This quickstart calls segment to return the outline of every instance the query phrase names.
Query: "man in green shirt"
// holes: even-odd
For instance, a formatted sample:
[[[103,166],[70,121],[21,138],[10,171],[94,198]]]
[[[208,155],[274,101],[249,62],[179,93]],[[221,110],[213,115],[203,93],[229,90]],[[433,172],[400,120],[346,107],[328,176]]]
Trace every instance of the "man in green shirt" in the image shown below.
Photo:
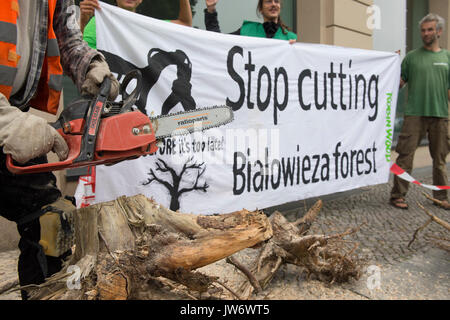
[[[415,151],[423,137],[428,136],[430,154],[433,160],[433,184],[439,186],[447,186],[446,157],[449,151],[448,128],[448,100],[450,96],[450,74],[449,70],[450,52],[439,47],[439,39],[442,34],[445,23],[444,19],[435,14],[429,14],[421,20],[420,25],[423,47],[412,51],[406,55],[402,63],[400,88],[408,83],[408,101],[405,113],[403,126],[396,149],[399,155],[396,162],[406,172],[411,173]],[[408,190],[409,183],[395,176],[390,202],[394,206],[401,209],[409,209],[405,197]],[[446,190],[433,191],[434,198],[441,201],[440,206],[447,210],[450,209]]]
[[[80,28],[83,34],[83,38],[88,44],[92,48],[96,49],[96,26],[94,12],[95,9],[100,10],[100,8],[98,0],[84,0],[80,2]],[[174,23],[192,27],[192,13],[189,0],[180,0],[179,18],[175,20],[166,20]],[[135,12],[137,8],[142,2],[142,0],[116,0],[117,6],[123,9]]]

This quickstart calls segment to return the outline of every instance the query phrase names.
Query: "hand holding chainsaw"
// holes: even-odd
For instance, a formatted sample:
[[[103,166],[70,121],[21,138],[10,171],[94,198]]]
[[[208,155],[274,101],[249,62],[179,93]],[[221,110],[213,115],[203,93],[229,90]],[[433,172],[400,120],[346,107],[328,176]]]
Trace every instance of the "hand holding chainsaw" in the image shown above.
[[[0,147],[3,147],[3,152],[10,155],[16,161],[20,164],[24,164],[32,159],[45,155],[51,151],[55,152],[61,161],[66,159],[69,153],[69,149],[67,144],[63,137],[50,125],[42,118],[20,110],[10,104],[4,95],[0,93]],[[107,64],[104,60],[94,60],[91,64],[85,80],[82,86],[82,94],[96,96],[105,77],[111,79],[111,86],[108,98],[113,101],[117,97],[119,89],[119,83],[111,73]]]
[[[112,82],[109,77],[105,77],[97,95],[93,98],[77,100],[66,107],[56,122],[50,125],[62,136],[69,147],[68,157],[64,161],[26,166],[17,166],[12,162],[11,157],[7,157],[6,166],[12,172],[18,174],[34,173],[105,164],[114,164],[124,160],[134,159],[144,155],[154,154],[158,149],[157,143],[164,138],[204,130],[226,124],[233,120],[233,112],[229,106],[218,106],[150,118],[138,110],[134,106],[142,88],[142,76],[139,70],[135,70],[126,75],[120,88],[123,101],[119,102],[108,101]],[[128,95],[126,88],[132,79],[136,79],[136,88]]]
[[[109,78],[111,81],[111,86],[108,98],[110,101],[114,101],[118,95],[119,91],[119,83],[115,77],[111,73],[108,65],[105,60],[93,60],[90,65],[84,82],[81,89],[83,95],[88,95],[93,96],[97,95],[103,82],[105,78]]]
[[[32,159],[46,154],[50,151],[54,151],[62,161],[67,157],[69,149],[65,141],[57,131],[42,118],[21,111],[17,108],[10,105],[8,101],[4,95],[0,93],[0,146],[3,147],[3,153],[11,155],[13,159],[22,164],[27,162]]]

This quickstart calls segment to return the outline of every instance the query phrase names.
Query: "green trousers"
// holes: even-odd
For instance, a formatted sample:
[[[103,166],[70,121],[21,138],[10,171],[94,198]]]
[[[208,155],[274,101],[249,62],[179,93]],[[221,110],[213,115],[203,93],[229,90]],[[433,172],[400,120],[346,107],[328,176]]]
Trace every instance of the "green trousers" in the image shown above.
[[[405,116],[403,126],[399,138],[396,151],[399,155],[396,161],[397,165],[410,174],[413,168],[413,162],[415,153],[421,140],[427,135],[429,142],[429,149],[432,160],[433,176],[433,185],[439,185],[443,186],[447,185],[447,180],[446,157],[449,151],[448,118],[410,116]],[[391,192],[391,198],[404,198],[408,190],[409,182],[394,176],[394,185]],[[439,200],[447,200],[447,190],[441,190],[439,191],[433,191],[433,197]]]

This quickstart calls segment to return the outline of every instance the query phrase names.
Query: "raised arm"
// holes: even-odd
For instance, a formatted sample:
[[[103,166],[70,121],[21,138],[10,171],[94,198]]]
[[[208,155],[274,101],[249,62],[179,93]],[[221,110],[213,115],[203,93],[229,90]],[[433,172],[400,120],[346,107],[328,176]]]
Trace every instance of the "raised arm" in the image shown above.
[[[221,32],[220,27],[218,21],[218,15],[216,9],[216,5],[218,2],[218,0],[205,0],[206,5],[206,9],[204,11],[204,19],[206,30],[216,32]]]
[[[174,20],[171,21],[171,22],[182,25],[188,26],[192,27],[192,13],[190,4],[189,0],[180,0],[180,9],[178,19]]]
[[[91,18],[94,14],[95,9],[99,10],[100,8],[98,1],[99,0],[84,0],[80,2],[80,29],[83,34],[84,30],[84,29],[87,24]]]

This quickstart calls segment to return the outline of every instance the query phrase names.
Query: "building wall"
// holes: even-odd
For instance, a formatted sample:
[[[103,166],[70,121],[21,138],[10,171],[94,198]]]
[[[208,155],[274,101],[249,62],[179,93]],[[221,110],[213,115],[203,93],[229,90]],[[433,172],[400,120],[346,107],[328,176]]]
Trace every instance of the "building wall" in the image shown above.
[[[450,4],[448,0],[429,0],[429,12],[438,14],[446,20],[446,26],[443,34],[440,40],[441,47],[447,49],[449,49],[450,39]]]
[[[398,0],[394,1],[390,0],[374,0],[373,4],[379,8],[380,12],[380,19],[379,24],[373,31],[373,50],[392,52],[394,52],[400,49],[402,57],[406,52],[406,43],[407,21],[407,0]]]
[[[418,23],[429,11],[429,0],[407,0],[407,35],[407,52],[422,46],[422,42]]]
[[[299,40],[302,42],[317,43],[367,49],[373,49],[373,44],[372,37],[373,31],[369,28],[367,23],[368,17],[367,8],[373,4],[373,0],[319,0],[315,1],[307,0],[297,0],[297,21]]]

